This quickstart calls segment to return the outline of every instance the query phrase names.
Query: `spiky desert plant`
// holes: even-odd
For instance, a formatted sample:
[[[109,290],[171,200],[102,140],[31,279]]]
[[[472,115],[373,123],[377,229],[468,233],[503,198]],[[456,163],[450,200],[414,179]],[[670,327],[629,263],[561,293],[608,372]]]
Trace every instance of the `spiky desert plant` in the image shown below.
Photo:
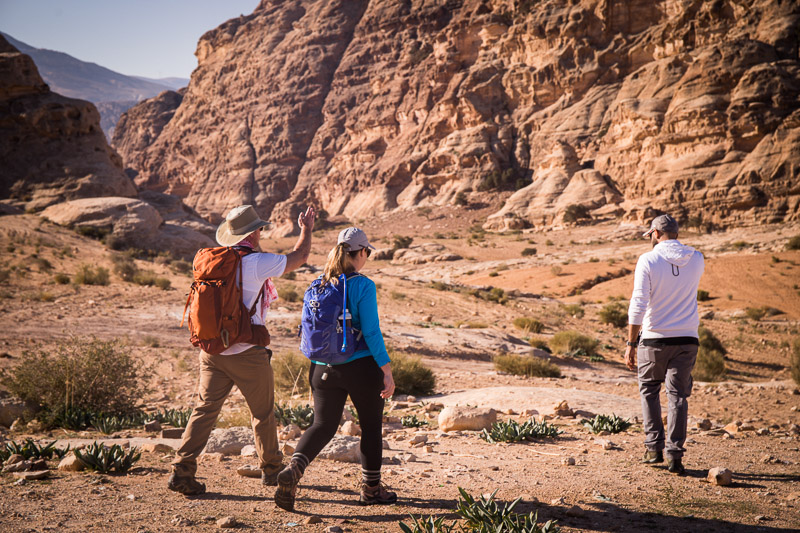
[[[415,414],[405,416],[401,417],[401,424],[405,427],[413,428],[420,427],[428,425],[427,421],[419,419]]]
[[[549,424],[545,421],[537,422],[532,419],[521,424],[513,420],[495,422],[489,430],[483,429],[480,437],[490,443],[531,441],[538,438],[554,438],[563,432],[553,425]]]
[[[633,424],[627,420],[613,414],[611,415],[596,415],[592,420],[585,420],[581,423],[595,434],[603,432],[618,433],[625,431]]]
[[[303,429],[310,427],[313,423],[314,417],[314,412],[313,407],[308,404],[295,406],[280,403],[275,405],[275,417],[279,424],[283,425],[294,424]]]
[[[135,447],[126,452],[122,447],[116,444],[109,447],[95,441],[83,450],[74,450],[74,453],[78,459],[86,465],[87,469],[103,473],[109,473],[113,471],[119,473],[126,473],[141,457],[139,450]]]

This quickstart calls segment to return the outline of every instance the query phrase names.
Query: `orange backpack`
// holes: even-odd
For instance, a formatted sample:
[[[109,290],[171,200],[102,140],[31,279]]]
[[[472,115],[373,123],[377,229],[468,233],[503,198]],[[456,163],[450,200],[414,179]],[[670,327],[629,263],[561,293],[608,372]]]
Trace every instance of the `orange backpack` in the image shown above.
[[[253,250],[230,247],[200,248],[193,261],[193,280],[181,322],[181,328],[188,308],[188,325],[190,332],[190,343],[210,354],[217,355],[236,343],[247,343],[266,347],[270,341],[270,336],[265,326],[251,323],[251,319],[264,295],[264,286],[250,309],[243,304],[242,279],[242,258]]]

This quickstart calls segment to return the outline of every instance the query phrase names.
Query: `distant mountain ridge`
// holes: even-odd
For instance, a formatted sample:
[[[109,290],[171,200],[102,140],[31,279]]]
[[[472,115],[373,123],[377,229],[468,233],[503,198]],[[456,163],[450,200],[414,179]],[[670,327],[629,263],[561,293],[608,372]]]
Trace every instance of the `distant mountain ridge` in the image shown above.
[[[101,124],[103,129],[110,138],[121,113],[142,100],[155,96],[164,91],[178,89],[188,85],[188,79],[174,77],[159,79],[125,75],[96,64],[80,60],[63,52],[37,48],[20,41],[5,33],[0,32],[13,46],[33,59],[43,79],[50,87],[52,91],[68,97],[86,100],[96,104],[101,114]]]

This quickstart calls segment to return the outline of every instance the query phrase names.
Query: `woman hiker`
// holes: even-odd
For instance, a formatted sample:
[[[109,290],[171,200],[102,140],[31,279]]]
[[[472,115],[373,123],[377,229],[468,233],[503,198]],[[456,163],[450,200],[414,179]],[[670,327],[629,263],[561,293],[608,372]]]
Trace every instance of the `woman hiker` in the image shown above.
[[[353,327],[362,332],[367,348],[356,350],[350,358],[339,364],[327,364],[312,360],[308,374],[314,401],[314,423],[302,436],[288,466],[277,475],[278,486],[275,496],[276,506],[293,512],[297,486],[306,468],[336,434],[348,394],[358,414],[361,431],[360,455],[362,470],[360,501],[361,505],[392,504],[397,501],[396,493],[388,491],[381,483],[382,443],[382,421],[385,399],[392,396],[395,388],[390,362],[379,325],[375,283],[368,278],[358,273],[365,265],[373,248],[362,229],[351,227],[340,232],[337,245],[330,251],[319,285],[345,283],[345,296]]]

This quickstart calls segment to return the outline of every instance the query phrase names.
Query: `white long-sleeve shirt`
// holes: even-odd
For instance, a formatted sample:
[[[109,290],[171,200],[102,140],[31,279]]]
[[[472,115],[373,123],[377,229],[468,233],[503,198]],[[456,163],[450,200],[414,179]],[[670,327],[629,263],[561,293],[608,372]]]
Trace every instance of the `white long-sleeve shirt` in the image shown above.
[[[629,308],[629,324],[642,325],[642,339],[650,339],[673,337],[698,337],[699,318],[697,300],[697,291],[704,268],[704,259],[702,254],[693,248],[682,244],[676,240],[667,240],[658,244],[650,251],[640,256],[635,271],[634,287]]]

